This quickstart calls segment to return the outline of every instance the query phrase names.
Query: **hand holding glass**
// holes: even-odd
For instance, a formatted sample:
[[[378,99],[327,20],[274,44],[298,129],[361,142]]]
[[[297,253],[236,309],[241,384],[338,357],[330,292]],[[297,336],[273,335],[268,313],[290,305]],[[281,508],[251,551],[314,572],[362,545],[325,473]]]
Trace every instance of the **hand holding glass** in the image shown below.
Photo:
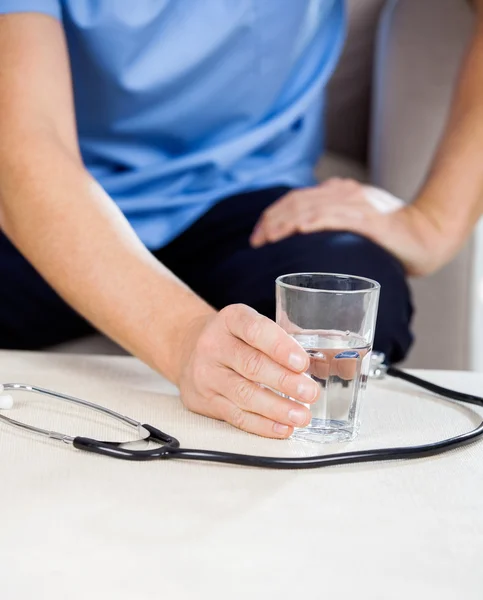
[[[302,273],[281,276],[277,280],[277,323],[305,349],[310,358],[309,375],[320,385],[320,395],[315,404],[309,406],[313,418],[307,427],[295,430],[293,438],[322,442],[349,441],[356,437],[360,424],[360,408],[367,381],[376,323],[380,286],[376,281],[354,276],[316,273]]]

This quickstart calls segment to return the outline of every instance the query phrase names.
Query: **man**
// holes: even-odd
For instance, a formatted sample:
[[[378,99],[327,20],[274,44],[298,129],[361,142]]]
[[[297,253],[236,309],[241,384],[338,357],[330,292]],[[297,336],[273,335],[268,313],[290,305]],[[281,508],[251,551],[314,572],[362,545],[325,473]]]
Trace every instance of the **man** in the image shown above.
[[[383,289],[375,347],[395,361],[402,358],[410,345],[410,305],[404,273],[424,275],[442,266],[457,252],[480,215],[483,199],[483,0],[478,3],[479,24],[462,73],[448,127],[428,181],[412,205],[385,216],[370,207],[358,183],[335,180],[316,187],[311,173],[320,150],[323,93],[342,46],[345,20],[343,0],[284,1],[224,0],[137,0],[0,0],[0,125],[0,223],[5,236],[0,239],[1,302],[0,307],[0,347],[42,347],[87,333],[90,323],[179,385],[183,402],[191,409],[260,435],[284,438],[311,420],[307,408],[275,394],[258,383],[309,404],[316,397],[316,385],[304,374],[308,360],[301,348],[269,319],[274,314],[273,281],[278,274],[297,271],[335,271],[368,276],[381,282]]]

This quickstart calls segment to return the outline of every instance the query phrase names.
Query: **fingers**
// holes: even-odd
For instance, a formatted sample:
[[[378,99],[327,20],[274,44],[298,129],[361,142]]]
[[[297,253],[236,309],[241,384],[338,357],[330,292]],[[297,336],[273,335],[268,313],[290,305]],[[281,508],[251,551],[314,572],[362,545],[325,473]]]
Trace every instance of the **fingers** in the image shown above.
[[[272,220],[264,219],[256,230],[250,239],[250,243],[253,248],[258,248],[268,243],[275,243],[293,235],[297,232],[296,222],[287,215],[277,220]]]
[[[285,237],[291,233],[295,233],[291,226],[293,219],[293,213],[297,206],[295,197],[307,191],[298,190],[294,192],[290,192],[266,209],[259,220],[249,241],[253,247],[259,247],[267,243],[276,241]]]
[[[261,384],[294,399],[307,404],[314,403],[318,396],[319,389],[316,383],[306,373],[296,374],[280,365],[261,352],[257,352],[242,342],[237,342],[226,365],[244,377],[248,381]]]
[[[349,381],[357,376],[363,356],[357,349],[344,351],[335,349],[330,349],[310,358],[305,350],[278,325],[245,305],[233,305],[224,309],[207,321],[190,345],[192,350],[181,378],[181,397],[186,406],[193,411],[215,418],[220,418],[245,431],[267,437],[286,438],[292,434],[294,427],[305,427],[310,423],[311,413],[307,405],[317,401],[322,388],[307,372],[322,381],[333,374]]]
[[[294,227],[295,213],[301,204],[304,197],[313,191],[311,188],[304,190],[298,190],[289,193],[284,196],[265,210],[255,228],[250,240],[252,247],[259,247],[267,243],[273,243],[296,233],[296,229]]]
[[[305,373],[309,365],[308,355],[292,337],[272,321],[258,314],[255,310],[243,305],[233,305],[224,309],[207,321],[190,344],[191,352],[180,380],[180,389],[182,401],[190,410],[213,418],[222,419],[246,431],[269,437],[285,438],[291,435],[295,426],[304,428],[310,421],[310,411],[304,404],[314,402],[320,392],[320,386]]]
[[[223,379],[223,385],[220,390],[224,397],[228,398],[232,402],[239,408],[246,412],[257,414],[267,418],[274,423],[278,423],[290,427],[303,427],[309,424],[311,417],[310,409],[298,403],[274,393],[274,392],[244,378],[232,371],[227,371],[226,375]]]
[[[305,351],[277,325],[268,319],[251,310],[245,310],[235,306],[226,317],[227,327],[234,337],[230,344],[229,350],[223,358],[223,363],[248,381],[258,383],[273,389],[301,402],[310,403],[314,402],[318,395],[318,386],[312,379],[303,373],[309,366],[309,360]]]
[[[263,220],[263,214],[261,218],[256,225],[249,240],[250,245],[254,248],[262,247],[267,241],[265,234],[265,230]]]
[[[332,206],[323,211],[310,215],[303,215],[297,224],[297,228],[300,233],[310,233],[318,231],[351,231],[355,233],[364,234],[369,229],[372,222],[372,214],[364,207],[355,207],[344,205],[346,206]]]
[[[347,178],[332,177],[328,179],[321,183],[318,187],[319,189],[323,189],[332,193],[336,192],[347,197],[354,194],[354,195],[363,194],[363,185],[359,182],[353,179]]]
[[[250,239],[250,243],[253,248],[257,248],[269,243],[274,243],[292,235],[297,232],[294,220],[289,212],[278,215],[263,215],[256,227]]]
[[[286,439],[293,433],[293,427],[272,421],[272,420],[258,414],[247,412],[226,398],[221,396],[216,399],[220,412],[220,418],[237,428],[247,432],[270,438]]]
[[[248,307],[243,305],[232,305],[220,311],[230,334],[243,341],[249,346],[263,353],[274,361],[292,371],[300,373],[306,371],[309,365],[309,360],[307,355],[300,345],[281,328],[277,324]]]
[[[242,376],[246,381],[261,384],[301,402],[309,404],[315,402],[318,396],[319,389],[316,383],[306,374],[296,374],[280,365],[261,352],[255,350],[239,340],[233,344],[233,350],[225,364]]]
[[[263,225],[263,240],[253,247],[259,247],[267,243],[275,243],[296,234],[306,234],[321,231],[352,231],[356,233],[364,234],[373,221],[373,215],[366,206],[346,204],[334,205],[323,204],[319,201],[318,205],[308,203],[297,212],[290,216],[288,220],[273,221],[267,222]]]
[[[369,207],[363,191],[363,186],[354,180],[333,178],[316,187],[295,190],[287,194],[268,208],[263,214],[258,222],[250,239],[251,245],[256,248],[268,243],[274,243],[298,233],[308,233],[325,230],[351,230],[358,233],[362,233],[361,228]]]

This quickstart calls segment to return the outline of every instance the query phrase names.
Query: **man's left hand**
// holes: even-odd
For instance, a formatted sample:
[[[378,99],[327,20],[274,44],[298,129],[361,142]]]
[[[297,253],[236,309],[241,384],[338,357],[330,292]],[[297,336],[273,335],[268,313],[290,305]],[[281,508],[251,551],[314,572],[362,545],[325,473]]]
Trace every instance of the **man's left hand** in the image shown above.
[[[266,244],[276,242],[296,234],[305,234],[322,231],[348,231],[364,236],[385,249],[401,261],[408,275],[417,276],[427,275],[442,266],[451,256],[453,252],[448,249],[449,244],[439,225],[412,203],[392,213],[384,214],[375,209],[366,198],[363,185],[353,180],[331,179],[318,186],[294,190],[288,193],[264,211],[252,234],[250,242],[253,247],[260,247]]]

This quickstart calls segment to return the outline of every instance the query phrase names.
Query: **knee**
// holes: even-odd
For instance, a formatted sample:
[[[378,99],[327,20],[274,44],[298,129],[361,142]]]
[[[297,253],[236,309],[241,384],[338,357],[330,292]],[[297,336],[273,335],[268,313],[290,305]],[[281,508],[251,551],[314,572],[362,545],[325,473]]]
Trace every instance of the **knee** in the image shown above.
[[[347,232],[322,232],[298,239],[291,249],[298,257],[291,266],[292,271],[316,271],[335,272],[375,279],[381,286],[378,319],[374,344],[374,349],[384,353],[389,361],[393,363],[401,361],[407,354],[412,344],[411,321],[413,312],[410,292],[403,267],[397,259],[377,244],[359,235]]]
[[[385,354],[387,361],[391,364],[402,361],[407,355],[413,343],[413,335],[411,329],[411,325],[413,310],[409,289],[405,281],[397,282],[393,287],[381,285],[381,291],[374,344],[374,350]]]
[[[381,286],[377,323],[374,344],[374,349],[385,354],[389,363],[396,363],[402,361],[407,355],[413,343],[413,338],[411,327],[413,309],[410,290],[403,267],[397,259],[382,248],[366,239],[351,240],[357,260],[353,263],[355,271],[351,274],[363,276],[376,280]]]
[[[347,269],[352,270],[350,274],[377,279],[391,278],[396,274],[404,280],[404,271],[400,262],[393,256],[376,243],[360,235],[349,232],[325,232],[320,235],[319,244],[321,250],[327,258],[327,262],[331,265]]]
[[[274,244],[268,245],[256,250],[250,250],[238,259],[252,264],[248,277],[230,277],[231,284],[224,299],[224,303],[245,302],[270,318],[274,318],[275,314],[274,279],[280,275],[292,272],[323,272],[342,273],[374,279],[381,284],[381,291],[378,320],[375,339],[375,350],[384,352],[391,362],[401,361],[408,351],[412,341],[410,325],[412,311],[409,290],[403,269],[399,261],[379,246],[364,237],[349,232],[321,232],[314,234],[295,236]],[[232,261],[232,270],[237,271]]]
[[[385,354],[389,363],[397,363],[404,359],[410,350],[413,340],[411,329],[411,323],[413,311],[410,290],[402,264],[392,255],[381,247],[369,240],[360,236],[352,234],[341,234],[340,239],[331,241],[334,249],[345,257],[347,268],[352,270],[351,274],[367,277],[378,281],[381,286],[378,316],[374,345],[374,349]]]

